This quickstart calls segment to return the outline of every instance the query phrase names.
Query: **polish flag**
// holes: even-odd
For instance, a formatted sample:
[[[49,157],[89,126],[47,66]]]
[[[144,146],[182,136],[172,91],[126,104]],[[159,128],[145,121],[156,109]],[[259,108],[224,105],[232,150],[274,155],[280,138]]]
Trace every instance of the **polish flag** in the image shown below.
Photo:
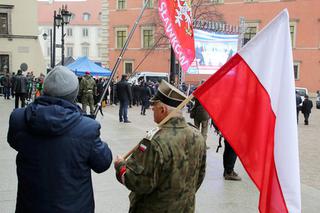
[[[301,212],[299,160],[297,129],[293,63],[288,11],[284,10],[248,43],[217,72],[212,76],[193,93],[209,113],[214,122],[238,155],[244,167],[260,192],[259,209],[261,213],[270,212],[274,213],[287,212]]]

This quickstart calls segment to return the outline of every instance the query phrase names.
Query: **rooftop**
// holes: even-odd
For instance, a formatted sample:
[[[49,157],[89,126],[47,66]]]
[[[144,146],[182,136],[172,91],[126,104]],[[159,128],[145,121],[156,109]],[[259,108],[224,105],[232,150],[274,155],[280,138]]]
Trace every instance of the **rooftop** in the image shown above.
[[[50,0],[52,1],[38,1],[38,25],[51,25],[53,22],[53,14],[54,10],[59,11],[59,8],[62,8],[62,5],[67,5],[68,11],[74,15],[70,22],[70,25],[101,25],[101,18],[100,20],[101,13],[101,8],[102,6],[101,1],[93,0],[80,0],[66,1],[68,0],[62,1],[63,0],[56,1]]]

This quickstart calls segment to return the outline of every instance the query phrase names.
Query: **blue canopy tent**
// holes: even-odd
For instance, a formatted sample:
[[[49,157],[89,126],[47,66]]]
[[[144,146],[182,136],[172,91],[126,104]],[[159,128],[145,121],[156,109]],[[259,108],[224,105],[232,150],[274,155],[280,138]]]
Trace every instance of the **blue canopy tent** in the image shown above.
[[[104,69],[104,68],[99,66],[90,60],[85,56],[84,57],[80,57],[75,61],[67,66],[68,68],[74,72],[77,76],[82,76],[86,74],[84,73],[88,71],[90,72],[92,76],[109,76],[111,75],[111,71],[108,69]]]

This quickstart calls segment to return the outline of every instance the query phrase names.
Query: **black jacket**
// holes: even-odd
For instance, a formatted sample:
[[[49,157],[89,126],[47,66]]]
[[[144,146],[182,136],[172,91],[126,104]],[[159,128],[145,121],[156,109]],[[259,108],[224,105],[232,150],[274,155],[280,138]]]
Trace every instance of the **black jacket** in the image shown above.
[[[131,102],[132,100],[131,88],[129,83],[124,79],[122,79],[122,80],[118,82],[116,86],[117,96],[120,101],[124,101]]]
[[[15,93],[27,93],[27,87],[28,81],[26,77],[22,75],[19,75],[19,74],[15,76],[15,78],[14,89]]]
[[[302,104],[302,113],[309,113],[310,115],[311,111],[311,110],[313,106],[313,105],[312,101],[306,98],[306,100],[305,98]]]
[[[42,96],[36,99],[34,103],[29,104],[27,108],[21,108],[14,110],[10,117],[8,136],[8,141],[11,147],[18,151],[16,159],[18,182],[18,188],[16,208],[17,213],[23,212],[42,213],[89,213],[94,212],[94,201],[91,176],[91,169],[98,173],[106,171],[109,167],[112,161],[112,154],[106,143],[102,142],[100,138],[100,124],[94,120],[83,116],[80,109],[75,105],[65,100],[46,96]]]

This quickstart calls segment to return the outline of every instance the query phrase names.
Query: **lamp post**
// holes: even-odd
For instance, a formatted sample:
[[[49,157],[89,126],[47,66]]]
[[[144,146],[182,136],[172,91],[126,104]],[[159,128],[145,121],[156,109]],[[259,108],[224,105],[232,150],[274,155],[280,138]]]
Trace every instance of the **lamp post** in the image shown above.
[[[62,9],[60,8],[58,13],[58,15],[56,11],[54,11],[53,22],[53,33],[51,28],[50,30],[50,65],[52,69],[55,65],[56,57],[56,47],[59,47],[56,43],[56,27],[61,27],[61,46],[60,44],[61,50],[61,64],[64,65],[64,38],[66,34],[64,32],[64,25],[68,25],[70,22],[72,14],[67,10],[67,5],[62,5]],[[48,36],[45,32],[42,36],[44,40],[46,40]]]
[[[59,28],[61,25],[61,60],[61,64],[64,65],[64,38],[66,34],[64,32],[64,25],[68,25],[70,22],[72,14],[67,10],[67,5],[62,5],[62,9],[59,9],[59,12],[56,16],[56,12],[55,10],[54,25],[54,29],[56,25]],[[55,38],[55,35],[54,36]]]
[[[58,13],[58,15],[56,11],[54,11],[53,20],[53,33],[51,28],[50,30],[50,65],[52,69],[55,65],[56,57],[56,47],[59,47],[56,43],[56,27],[61,27],[61,46],[60,44],[61,50],[61,64],[64,65],[64,38],[66,34],[64,32],[64,25],[68,25],[70,22],[72,15],[67,9],[67,5],[62,5],[62,9],[60,8]],[[42,36],[44,40],[46,40],[48,36],[45,32]]]

